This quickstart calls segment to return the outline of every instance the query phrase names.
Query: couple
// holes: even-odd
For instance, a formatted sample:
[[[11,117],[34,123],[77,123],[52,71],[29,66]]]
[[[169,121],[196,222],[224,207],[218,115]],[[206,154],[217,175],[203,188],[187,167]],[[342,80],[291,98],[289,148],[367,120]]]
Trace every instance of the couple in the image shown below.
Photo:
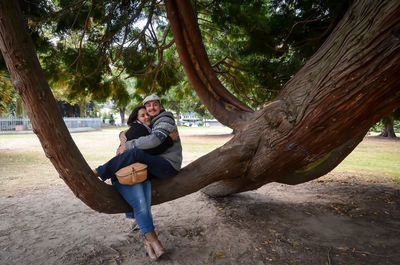
[[[147,97],[143,100],[143,106],[136,107],[128,119],[129,130],[121,133],[120,136],[121,144],[117,151],[117,155],[106,163],[92,171],[104,181],[111,177],[112,184],[133,209],[133,217],[131,213],[126,214],[128,218],[135,218],[141,232],[144,236],[145,249],[151,259],[158,259],[165,251],[158,238],[154,230],[154,226],[151,211],[151,177],[162,178],[167,178],[175,176],[180,171],[182,160],[182,148],[180,140],[177,134],[177,127],[172,113],[164,110],[161,105],[160,98],[154,94]],[[148,179],[144,182],[133,185],[123,185],[119,183],[115,175],[116,171],[135,162],[139,162],[148,165]]]

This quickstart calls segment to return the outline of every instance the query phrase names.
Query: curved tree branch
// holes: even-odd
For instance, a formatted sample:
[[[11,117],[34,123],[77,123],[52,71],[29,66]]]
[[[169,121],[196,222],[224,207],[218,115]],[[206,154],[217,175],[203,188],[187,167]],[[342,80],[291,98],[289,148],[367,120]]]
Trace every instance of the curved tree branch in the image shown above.
[[[294,29],[297,25],[311,23],[309,22],[314,22],[322,20],[324,17],[320,18],[313,19],[301,21],[296,22],[294,25],[293,24],[289,32],[286,37],[283,41],[284,44],[287,45],[286,43]]]
[[[184,0],[180,1],[170,0],[165,1],[167,13],[169,19],[180,58],[186,73],[191,83],[201,100],[207,107],[212,114],[222,123],[232,128],[236,129],[240,129],[252,111],[249,107],[232,95],[221,83],[218,79],[208,59],[194,13],[189,1]]]
[[[154,69],[148,72],[140,73],[134,73],[125,78],[126,79],[133,77],[142,77],[151,75],[155,73],[156,73],[156,76],[157,76],[159,70],[161,66],[164,62],[163,55],[164,50],[169,48],[170,47],[174,44],[174,40],[172,40],[166,45],[160,46],[156,49],[158,49],[158,60],[157,64]],[[151,67],[151,62],[154,57],[153,55],[150,60],[149,63],[144,69],[141,70],[144,71]],[[153,81],[152,91],[154,87],[154,82]],[[156,77],[155,77],[154,81],[156,79]]]

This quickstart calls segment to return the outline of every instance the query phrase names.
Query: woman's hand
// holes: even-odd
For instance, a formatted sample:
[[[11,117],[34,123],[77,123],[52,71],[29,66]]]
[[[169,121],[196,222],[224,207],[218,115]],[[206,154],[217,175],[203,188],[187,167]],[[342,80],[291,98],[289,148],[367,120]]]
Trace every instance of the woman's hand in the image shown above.
[[[124,153],[126,150],[125,144],[123,145],[121,144],[118,148],[116,154],[117,155]]]
[[[127,141],[126,134],[125,136],[126,131],[121,131],[119,135],[120,143],[119,147],[118,148],[116,153],[117,155],[121,154],[126,151],[126,147],[125,146]]]
[[[119,135],[120,142],[122,143],[126,143],[127,140],[126,135],[126,131],[121,131]]]
[[[177,130],[173,130],[175,131],[172,131],[169,135],[173,141],[177,141],[179,135]]]

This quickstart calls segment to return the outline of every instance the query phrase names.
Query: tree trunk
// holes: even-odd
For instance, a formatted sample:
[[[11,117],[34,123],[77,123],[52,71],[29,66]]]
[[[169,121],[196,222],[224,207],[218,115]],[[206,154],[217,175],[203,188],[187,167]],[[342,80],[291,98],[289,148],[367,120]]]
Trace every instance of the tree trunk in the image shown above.
[[[181,113],[179,108],[176,113],[177,126],[181,126],[181,122],[180,117]]]
[[[397,138],[397,137],[394,130],[394,120],[395,120],[393,116],[389,115],[389,116],[383,119],[384,128],[383,130],[379,136],[391,138]]]
[[[189,194],[203,188],[207,194],[218,196],[255,189],[271,181],[293,184],[300,183],[323,176],[341,162],[360,142],[370,127],[400,104],[400,11],[400,2],[367,0],[356,2],[323,45],[309,61],[286,85],[279,97],[260,111],[254,112],[231,95],[221,84],[210,67],[194,14],[189,2],[184,0],[175,1],[165,0],[166,8],[181,61],[192,85],[202,101],[216,118],[235,129],[236,134],[228,143],[188,165],[173,179],[153,180],[153,203],[157,204]],[[79,198],[95,210],[109,213],[122,212],[128,209],[119,195],[110,187],[95,179],[88,166],[73,142],[58,113],[54,113],[56,105],[36,58],[31,41],[24,28],[22,17],[15,7],[16,1],[2,0],[0,15],[0,46],[11,75],[14,86],[23,99],[32,123],[46,153],[64,180]]]
[[[125,125],[125,116],[126,108],[125,106],[121,108],[119,108],[119,111],[121,119],[121,125]]]
[[[17,0],[0,0],[0,47],[4,59],[10,73],[13,86],[21,97],[27,113],[32,123],[33,130],[39,139],[46,155],[53,164],[60,175],[77,197],[92,208],[102,212],[113,213],[129,211],[130,207],[112,187],[103,183],[96,178],[72,139],[59,112],[53,95],[46,81],[34,49],[32,41],[27,31]]]
[[[78,103],[79,109],[79,113],[80,117],[84,118],[85,116],[86,118],[86,107],[87,101],[86,103],[86,98],[82,98],[80,99],[79,99]]]

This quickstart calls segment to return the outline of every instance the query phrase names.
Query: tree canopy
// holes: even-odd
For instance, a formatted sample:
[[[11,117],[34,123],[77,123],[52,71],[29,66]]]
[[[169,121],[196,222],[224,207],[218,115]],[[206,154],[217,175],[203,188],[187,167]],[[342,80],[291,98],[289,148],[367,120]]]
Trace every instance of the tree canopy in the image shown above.
[[[77,0],[52,1],[46,0],[24,1],[20,0],[21,8],[47,78],[58,99],[76,102],[93,100],[101,102],[112,98],[119,108],[126,106],[131,97],[139,99],[153,91],[163,96],[171,88],[188,82],[179,63],[164,5],[157,1],[119,1],[103,0],[99,1]],[[283,86],[304,64],[309,57],[318,49],[348,8],[351,1],[268,1],[264,0],[218,1],[193,1],[193,5],[210,60],[222,83],[238,98],[253,108],[260,108],[277,96]],[[136,78],[134,91],[127,91],[127,78]],[[176,94],[179,101],[184,96],[191,97],[191,93],[182,93],[185,89]]]

